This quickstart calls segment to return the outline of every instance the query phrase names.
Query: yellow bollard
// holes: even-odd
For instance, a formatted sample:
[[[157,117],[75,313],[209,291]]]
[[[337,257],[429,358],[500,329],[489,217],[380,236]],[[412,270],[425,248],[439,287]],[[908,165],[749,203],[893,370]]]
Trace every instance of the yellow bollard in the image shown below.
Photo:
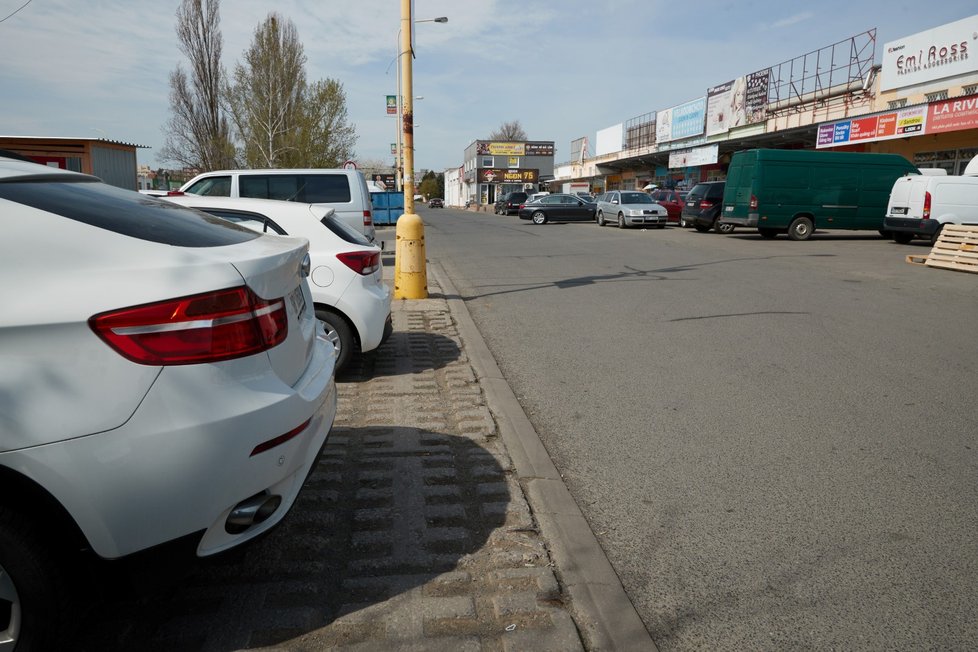
[[[426,271],[426,259],[424,237],[424,227],[421,217],[412,213],[405,213],[396,222],[396,232],[394,294],[394,299],[425,299],[428,295]]]

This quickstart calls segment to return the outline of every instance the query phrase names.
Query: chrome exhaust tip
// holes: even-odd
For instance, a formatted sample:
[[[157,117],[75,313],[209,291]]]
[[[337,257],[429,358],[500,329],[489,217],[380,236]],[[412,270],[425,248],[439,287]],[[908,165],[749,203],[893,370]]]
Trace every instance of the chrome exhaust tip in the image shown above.
[[[282,500],[281,496],[268,494],[263,492],[244,500],[233,508],[226,519],[225,529],[228,534],[239,534],[245,531],[253,525],[262,523],[274,514],[281,504]]]

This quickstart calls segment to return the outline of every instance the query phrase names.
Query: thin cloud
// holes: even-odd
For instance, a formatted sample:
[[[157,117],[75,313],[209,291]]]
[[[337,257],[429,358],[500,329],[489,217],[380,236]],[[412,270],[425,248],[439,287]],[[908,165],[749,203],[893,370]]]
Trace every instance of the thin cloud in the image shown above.
[[[769,28],[776,29],[780,29],[798,24],[814,18],[815,14],[811,12],[803,12],[777,21],[771,24]]]

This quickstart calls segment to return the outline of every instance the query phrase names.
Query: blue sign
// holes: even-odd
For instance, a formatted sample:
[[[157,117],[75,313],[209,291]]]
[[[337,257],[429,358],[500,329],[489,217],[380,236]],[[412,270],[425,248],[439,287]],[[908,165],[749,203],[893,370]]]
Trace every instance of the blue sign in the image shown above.
[[[706,97],[692,101],[672,108],[672,140],[680,139],[703,134],[705,129],[706,107]]]

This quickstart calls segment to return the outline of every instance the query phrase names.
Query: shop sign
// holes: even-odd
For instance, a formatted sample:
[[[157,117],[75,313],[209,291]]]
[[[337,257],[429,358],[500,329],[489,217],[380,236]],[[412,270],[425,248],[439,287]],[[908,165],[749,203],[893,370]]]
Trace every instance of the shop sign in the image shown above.
[[[386,95],[386,106],[388,115],[397,115],[397,102],[396,95]]]
[[[746,119],[746,124],[754,124],[767,119],[767,109],[771,68],[752,73],[746,77],[746,83],[744,107]]]
[[[928,107],[920,106],[895,110],[875,115],[833,122],[819,125],[817,135],[817,149],[826,148],[861,142],[868,142],[919,135],[927,133]]]
[[[496,168],[485,168],[478,171],[478,181],[481,183],[536,183],[539,177],[539,173],[538,169],[509,170]]]
[[[672,169],[696,166],[710,165],[718,163],[718,145],[714,144],[709,146],[671,152],[669,156],[669,168]]]
[[[936,102],[929,105],[926,127],[926,134],[932,134],[978,128],[978,96],[973,95],[966,98]]]
[[[978,15],[976,15],[886,43],[883,48],[881,90],[886,91],[930,82],[944,78],[971,74],[978,71],[978,44],[975,39],[978,29]]]
[[[517,156],[521,156],[525,155],[525,143],[503,142],[480,142],[477,147],[477,154],[482,155]]]
[[[553,143],[526,143],[526,156],[554,156],[555,151]]]
[[[703,134],[705,126],[706,106],[706,96],[696,100],[679,105],[666,110],[657,112],[656,131],[656,138],[659,143],[687,138]]]

